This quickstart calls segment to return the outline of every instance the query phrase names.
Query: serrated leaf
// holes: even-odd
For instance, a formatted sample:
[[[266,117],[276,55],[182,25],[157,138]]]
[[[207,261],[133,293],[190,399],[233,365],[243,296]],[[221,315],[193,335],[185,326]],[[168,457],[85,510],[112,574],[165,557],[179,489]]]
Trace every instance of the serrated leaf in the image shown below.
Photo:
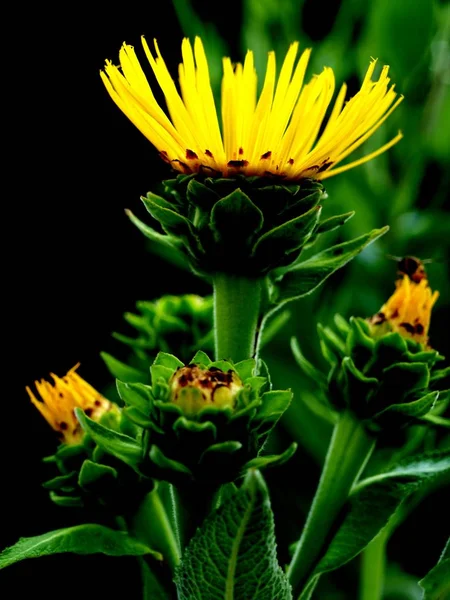
[[[424,592],[423,596],[423,600],[446,600],[450,595],[450,537],[438,562],[429,572],[424,578],[419,581],[419,585],[423,588]]]
[[[101,352],[100,355],[107,367],[111,374],[116,378],[128,383],[129,382],[143,382],[143,373],[137,369],[134,368],[127,365],[106,352]]]
[[[144,544],[122,532],[113,530],[105,526],[94,524],[84,524],[78,526],[60,529],[37,536],[28,538],[21,538],[17,543],[3,551],[0,555],[0,569],[4,568],[22,560],[60,553],[91,554],[100,553],[111,556],[142,556],[150,554],[162,561],[162,555],[155,552]]]
[[[360,553],[378,534],[388,523],[390,518],[401,504],[421,483],[431,477],[444,474],[450,474],[450,451],[415,456],[397,465],[388,471],[362,481],[355,486],[350,497],[343,510],[343,520],[337,532],[315,571],[316,574],[334,570],[342,566]]]
[[[292,596],[290,586],[285,575],[277,562],[273,517],[266,487],[260,474],[255,471],[250,471],[242,488],[206,520],[194,536],[185,551],[182,562],[176,572],[175,580],[177,587],[179,600],[290,600]]]
[[[273,304],[281,305],[286,302],[300,298],[311,293],[318,287],[331,275],[346,264],[356,256],[366,247],[388,231],[388,226],[381,229],[376,229],[355,239],[336,245],[317,254],[289,270],[275,282],[271,299]]]
[[[76,408],[75,413],[82,427],[98,445],[106,452],[113,455],[134,468],[142,461],[142,451],[141,447],[133,438],[107,428],[100,424],[88,418],[81,409]]]

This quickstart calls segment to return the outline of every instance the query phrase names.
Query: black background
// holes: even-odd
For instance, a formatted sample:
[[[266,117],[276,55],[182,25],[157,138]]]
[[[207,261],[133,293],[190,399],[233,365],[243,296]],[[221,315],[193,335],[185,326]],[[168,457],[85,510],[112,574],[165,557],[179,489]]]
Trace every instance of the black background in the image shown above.
[[[55,440],[50,429],[29,402],[23,387],[53,371],[61,375],[80,360],[80,374],[100,389],[110,380],[99,356],[100,350],[115,351],[110,332],[121,328],[123,311],[132,310],[137,299],[153,299],[164,293],[208,293],[208,286],[187,274],[168,277],[164,263],[145,252],[145,242],[123,213],[126,207],[142,217],[146,216],[138,198],[169,172],[149,142],[123,116],[106,93],[98,73],[107,57],[117,63],[118,51],[123,40],[139,48],[142,33],[150,41],[157,36],[166,62],[174,73],[180,54],[181,31],[170,1],[152,1],[117,4],[103,2],[32,6],[18,12],[8,20],[12,42],[3,59],[14,72],[7,86],[15,114],[4,113],[5,127],[13,130],[6,178],[12,183],[4,189],[4,204],[9,214],[3,221],[3,259],[4,287],[3,331],[11,335],[3,337],[3,375],[2,380],[0,549],[15,542],[19,536],[30,536],[68,525],[68,511],[54,506],[40,485],[46,474],[40,458],[54,452]],[[58,556],[18,564],[0,574],[0,596],[5,600],[44,595],[46,599],[115,597],[139,598],[139,575],[132,559],[122,559]],[[210,14],[237,59],[239,52],[240,1],[232,0],[220,5],[220,19],[215,15],[217,3],[197,2],[206,20]],[[431,501],[424,507],[431,516],[433,508]],[[309,34],[313,37],[313,23],[309,20]],[[326,18],[314,24],[326,27]]]

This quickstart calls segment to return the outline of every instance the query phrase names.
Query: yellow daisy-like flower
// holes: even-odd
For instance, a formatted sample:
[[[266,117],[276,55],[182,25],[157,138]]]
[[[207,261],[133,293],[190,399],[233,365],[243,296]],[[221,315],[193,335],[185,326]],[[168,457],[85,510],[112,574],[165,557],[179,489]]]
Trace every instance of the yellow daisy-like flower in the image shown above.
[[[431,317],[431,311],[439,296],[439,291],[432,292],[425,277],[416,284],[407,274],[396,282],[396,289],[392,295],[377,314],[371,319],[371,323],[385,334],[385,329],[399,333],[403,336],[425,345],[428,343],[428,334]]]
[[[221,129],[210,83],[208,64],[201,40],[196,36],[193,49],[188,38],[182,41],[182,62],[179,66],[179,93],[155,42],[155,58],[143,37],[142,44],[156,79],[165,96],[170,119],[157,102],[132,46],[124,44],[119,52],[120,68],[107,61],[101,77],[114,102],[159,151],[162,158],[182,173],[204,172],[208,174],[227,177],[239,173],[249,176],[277,175],[291,181],[307,177],[322,180],[368,161],[387,150],[402,138],[401,133],[377,150],[344,166],[336,167],[376,131],[403,99],[395,93],[388,76],[389,67],[384,66],[377,81],[372,81],[376,60],[371,61],[359,92],[345,103],[346,84],[341,87],[327,121],[326,117],[335,89],[335,80],[333,70],[327,67],[305,84],[304,80],[311,49],[306,49],[296,62],[299,44],[295,42],[289,48],[277,79],[274,51],[269,52],[266,72],[261,94],[257,97],[257,79],[252,51],[248,51],[244,63],[233,65],[229,58],[223,58],[222,99],[221,103],[222,125]]]
[[[79,363],[61,378],[52,373],[50,374],[54,383],[52,384],[45,380],[35,381],[36,389],[42,400],[38,400],[29,387],[25,387],[31,401],[54,430],[60,434],[62,442],[69,445],[80,443],[84,435],[83,431],[74,413],[74,409],[79,407],[92,419],[98,421],[103,414],[112,410],[117,410],[117,406],[105,398],[95,389],[76,373]]]

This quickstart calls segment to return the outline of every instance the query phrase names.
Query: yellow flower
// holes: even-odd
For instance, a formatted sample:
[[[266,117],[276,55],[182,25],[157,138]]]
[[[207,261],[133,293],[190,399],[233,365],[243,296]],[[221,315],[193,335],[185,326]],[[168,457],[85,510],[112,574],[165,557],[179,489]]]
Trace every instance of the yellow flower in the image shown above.
[[[179,66],[179,93],[155,42],[155,58],[143,37],[142,44],[156,79],[165,96],[170,119],[157,102],[132,46],[124,44],[119,52],[120,68],[107,61],[101,77],[114,102],[159,151],[162,158],[178,171],[185,173],[203,172],[215,176],[232,176],[240,173],[249,176],[277,175],[291,181],[309,177],[321,180],[361,164],[381,154],[401,139],[401,133],[375,151],[357,160],[336,168],[340,163],[374,133],[400,103],[388,76],[389,67],[384,66],[377,81],[372,81],[376,60],[371,61],[359,92],[345,103],[346,84],[341,87],[329,116],[325,118],[335,90],[335,82],[333,70],[327,67],[305,84],[304,79],[311,49],[306,49],[296,62],[299,43],[290,45],[277,81],[274,51],[269,52],[265,77],[261,93],[257,97],[257,79],[252,52],[248,50],[244,63],[233,65],[229,58],[224,58],[221,101],[222,125],[221,131],[210,82],[207,59],[200,38],[196,37],[193,50],[188,39],[182,41],[182,62]]]
[[[393,331],[422,344],[427,345],[432,309],[439,296],[439,291],[432,292],[430,288],[426,277],[416,283],[405,274],[396,283],[396,289],[392,295],[377,314],[371,319],[371,323],[375,328],[375,332],[382,333]]]
[[[84,435],[83,431],[74,414],[74,409],[79,407],[92,419],[98,421],[104,413],[117,409],[116,405],[105,398],[75,372],[80,364],[76,364],[65,376],[61,378],[52,373],[50,374],[54,383],[52,384],[45,380],[35,381],[36,389],[42,400],[38,400],[29,387],[25,387],[31,401],[54,430],[59,432],[62,442],[69,445],[80,443]]]

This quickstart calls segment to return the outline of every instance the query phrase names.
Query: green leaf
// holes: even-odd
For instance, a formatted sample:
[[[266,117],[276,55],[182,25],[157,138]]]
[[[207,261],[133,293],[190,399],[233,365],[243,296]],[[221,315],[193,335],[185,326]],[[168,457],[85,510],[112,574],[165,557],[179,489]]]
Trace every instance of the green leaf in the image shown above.
[[[356,256],[367,246],[386,233],[389,228],[385,227],[381,229],[376,229],[369,233],[352,240],[336,245],[317,254],[287,271],[274,285],[271,300],[273,304],[280,305],[286,302],[300,298],[311,293],[331,275],[346,264]]]
[[[450,451],[445,451],[415,456],[397,465],[388,471],[362,481],[356,485],[343,511],[343,520],[341,525],[316,569],[316,574],[334,570],[342,566],[360,553],[384,528],[403,501],[423,482],[430,478],[445,473],[450,475]]]
[[[191,360],[189,364],[200,364],[205,366],[206,368],[211,362],[211,360],[205,352],[201,351],[197,351],[196,353]]]
[[[261,403],[257,410],[252,428],[256,426],[260,443],[264,444],[270,433],[289,406],[292,400],[293,394],[291,390],[273,390],[264,393],[261,398]]]
[[[116,378],[128,383],[129,382],[142,382],[144,376],[142,372],[134,368],[129,366],[115,358],[111,355],[105,352],[101,352],[100,355],[107,367],[111,374]]]
[[[276,559],[276,548],[273,517],[266,487],[261,475],[256,471],[250,471],[241,489],[221,506],[218,510],[208,517],[189,543],[175,577],[179,600],[288,600],[292,598],[290,586]]]
[[[254,376],[256,368],[256,362],[254,358],[250,358],[241,361],[235,364],[234,367],[240,378],[245,382],[249,378]]]
[[[147,210],[151,215],[154,218],[159,221],[162,227],[168,234],[182,237],[186,237],[190,240],[193,236],[190,221],[185,217],[174,210],[175,206],[162,198],[150,193],[145,197],[141,197],[142,200]]]
[[[107,428],[100,424],[88,418],[81,409],[77,408],[75,410],[76,416],[83,428],[104,451],[115,456],[127,464],[135,468],[142,461],[142,451],[141,447],[133,438]]]
[[[43,556],[68,552],[78,554],[91,554],[100,553],[111,556],[141,556],[150,554],[158,560],[162,560],[162,555],[149,548],[144,544],[122,532],[113,530],[105,526],[94,524],[84,524],[76,526],[53,531],[37,536],[29,538],[21,538],[17,543],[3,551],[0,556],[0,569],[4,568],[25,559],[42,557]]]
[[[429,572],[424,578],[419,581],[419,584],[424,590],[423,600],[444,600],[450,596],[450,537],[437,564]]]

